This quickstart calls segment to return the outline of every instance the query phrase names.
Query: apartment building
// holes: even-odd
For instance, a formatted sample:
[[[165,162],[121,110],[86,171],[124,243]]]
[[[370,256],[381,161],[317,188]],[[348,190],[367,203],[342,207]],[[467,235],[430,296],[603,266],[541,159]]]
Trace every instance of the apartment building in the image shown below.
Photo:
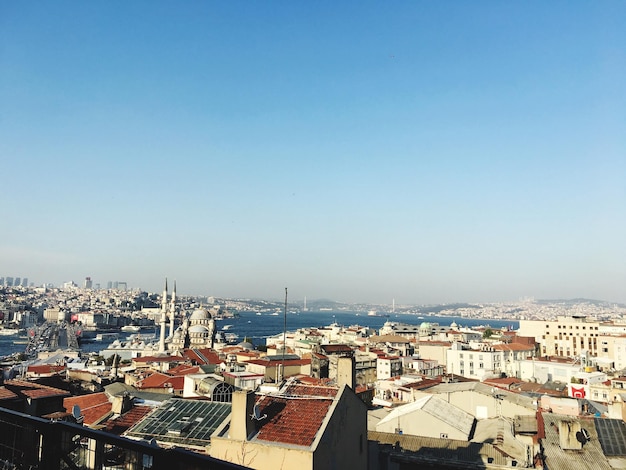
[[[509,377],[521,377],[520,361],[534,356],[535,352],[534,346],[517,343],[485,345],[480,349],[470,349],[462,343],[453,343],[447,354],[447,372],[482,381],[489,378],[499,377],[503,374]]]
[[[521,320],[518,332],[519,336],[532,336],[540,345],[540,356],[577,357],[584,351],[588,351],[591,355],[596,356],[599,348],[599,340],[601,323],[597,321],[591,321],[585,316],[573,316],[569,317],[559,316],[556,321]]]

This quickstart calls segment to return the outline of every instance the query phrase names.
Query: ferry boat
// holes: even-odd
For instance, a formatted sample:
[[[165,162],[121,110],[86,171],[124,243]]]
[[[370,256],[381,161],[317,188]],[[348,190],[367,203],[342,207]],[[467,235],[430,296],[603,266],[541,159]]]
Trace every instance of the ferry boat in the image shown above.
[[[109,333],[100,333],[96,334],[95,341],[110,341],[115,340],[119,338],[119,333],[115,332],[111,332]]]
[[[19,333],[19,329],[15,328],[7,328],[3,327],[1,328],[0,329],[0,336],[13,336],[18,334]]]
[[[121,328],[122,333],[123,332],[136,333],[140,331],[141,327],[137,325],[126,325]]]

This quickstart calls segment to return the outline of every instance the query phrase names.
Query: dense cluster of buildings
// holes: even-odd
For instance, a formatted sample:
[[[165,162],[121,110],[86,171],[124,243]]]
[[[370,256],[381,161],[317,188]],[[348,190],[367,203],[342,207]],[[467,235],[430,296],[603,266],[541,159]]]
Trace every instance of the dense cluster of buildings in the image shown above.
[[[114,344],[96,356],[84,357],[76,350],[42,351],[36,360],[19,364],[5,364],[0,406],[49,419],[66,420],[163,447],[182,448],[254,469],[307,468],[317,469],[495,468],[626,468],[626,395],[625,358],[626,324],[578,315],[522,320],[519,329],[464,328],[454,323],[443,325],[426,321],[416,326],[387,321],[381,329],[333,324],[318,328],[304,328],[270,337],[264,349],[247,343],[230,344],[218,340],[214,321],[219,309],[181,301],[165,287],[163,294],[139,310],[124,311],[124,296],[107,302],[120,308],[119,318],[149,319],[158,327],[158,338],[150,343]],[[60,319],[68,304],[81,298],[77,295],[61,307],[46,306],[49,320]]]

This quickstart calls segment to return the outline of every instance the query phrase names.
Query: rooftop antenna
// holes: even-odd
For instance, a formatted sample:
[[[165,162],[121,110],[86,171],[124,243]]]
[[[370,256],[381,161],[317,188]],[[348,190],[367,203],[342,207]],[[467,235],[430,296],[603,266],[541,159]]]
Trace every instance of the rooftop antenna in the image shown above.
[[[286,339],[286,334],[287,312],[287,287],[285,287],[285,292],[284,315],[284,322],[283,337],[282,360],[282,371],[281,380],[285,379],[284,378],[285,362]]]
[[[267,414],[265,414],[261,415],[261,413],[260,408],[258,404],[255,404],[253,408],[253,413],[251,416],[252,419],[259,421],[266,418],[267,416]]]
[[[78,404],[74,404],[72,408],[72,415],[76,422],[76,423],[81,424],[83,423],[84,418],[83,418],[81,410]]]

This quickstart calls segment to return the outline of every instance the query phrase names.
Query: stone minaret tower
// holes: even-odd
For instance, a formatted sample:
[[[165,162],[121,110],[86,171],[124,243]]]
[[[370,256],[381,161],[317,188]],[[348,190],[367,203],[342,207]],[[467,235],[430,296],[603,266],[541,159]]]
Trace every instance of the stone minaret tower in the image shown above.
[[[160,331],[159,353],[165,352],[165,339],[167,315],[167,294],[168,290],[167,281],[166,277],[165,284],[165,288],[163,292],[162,299],[161,308]]]
[[[169,314],[170,319],[169,330],[169,337],[172,338],[174,334],[175,309],[176,293],[176,281],[174,281],[174,285],[173,292],[171,299]]]

